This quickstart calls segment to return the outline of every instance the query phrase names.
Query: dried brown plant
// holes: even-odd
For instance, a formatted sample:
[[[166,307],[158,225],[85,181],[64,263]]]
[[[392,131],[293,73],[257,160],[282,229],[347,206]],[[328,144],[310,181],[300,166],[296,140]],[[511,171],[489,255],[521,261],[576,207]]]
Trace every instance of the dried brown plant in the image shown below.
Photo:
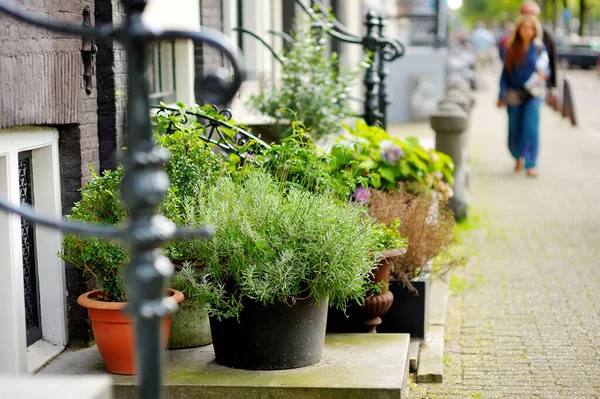
[[[426,266],[428,262],[448,249],[454,241],[454,234],[455,221],[453,213],[447,206],[447,199],[438,199],[431,195],[409,193],[404,186],[400,185],[398,190],[384,192],[380,191],[373,191],[370,199],[369,214],[379,222],[389,224],[400,217],[401,225],[401,235],[408,240],[408,248],[406,254],[398,258],[390,265],[392,276],[404,282],[407,288],[413,288],[409,281],[418,276]],[[460,261],[456,259],[448,262],[443,266],[446,271]]]

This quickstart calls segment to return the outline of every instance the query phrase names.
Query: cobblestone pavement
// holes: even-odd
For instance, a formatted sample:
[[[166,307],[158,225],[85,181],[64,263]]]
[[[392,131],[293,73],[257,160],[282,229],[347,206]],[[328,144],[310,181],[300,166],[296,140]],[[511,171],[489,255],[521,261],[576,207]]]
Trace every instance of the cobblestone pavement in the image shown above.
[[[469,257],[469,264],[453,274],[447,328],[444,384],[412,385],[411,398],[447,399],[452,398],[528,398],[555,399],[600,398],[600,258],[600,138],[585,131],[572,128],[546,106],[542,115],[542,135],[538,179],[529,179],[513,171],[514,165],[506,148],[506,113],[495,108],[495,85],[490,91],[479,93],[471,124],[471,215],[475,215],[472,228],[462,234],[461,247]]]

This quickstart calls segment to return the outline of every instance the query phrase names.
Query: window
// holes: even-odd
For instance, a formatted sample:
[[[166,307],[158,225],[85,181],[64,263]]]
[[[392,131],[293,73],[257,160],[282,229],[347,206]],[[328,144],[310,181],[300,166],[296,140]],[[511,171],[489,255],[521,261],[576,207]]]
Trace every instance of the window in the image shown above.
[[[172,103],[176,102],[175,43],[174,41],[162,41],[153,43],[149,50],[149,61],[147,73],[150,94],[149,97],[152,103],[160,103],[158,102]]]

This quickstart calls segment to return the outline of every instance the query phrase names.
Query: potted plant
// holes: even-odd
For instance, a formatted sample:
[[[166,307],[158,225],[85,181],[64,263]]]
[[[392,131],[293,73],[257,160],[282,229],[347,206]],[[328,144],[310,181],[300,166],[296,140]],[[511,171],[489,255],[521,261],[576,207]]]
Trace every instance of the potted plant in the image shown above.
[[[198,282],[198,269],[189,262],[185,262],[175,274],[171,286],[184,294],[185,300],[180,306],[177,312],[173,317],[171,332],[167,346],[168,349],[177,349],[198,347],[210,344],[212,340],[208,315],[208,311],[203,302],[201,296],[201,288]]]
[[[291,135],[267,148],[260,147],[251,142],[243,151],[250,154],[252,162],[243,164],[238,160],[228,162],[230,172],[239,177],[243,177],[252,169],[259,167],[268,172],[277,180],[283,183],[288,187],[294,187],[306,190],[316,194],[332,196],[341,200],[350,200],[357,187],[367,187],[371,182],[371,175],[339,169],[336,164],[336,159],[329,153],[316,146],[314,138],[308,133],[305,124],[295,118],[291,123]]]
[[[66,234],[63,241],[63,250],[61,257],[94,276],[100,285],[100,289],[87,292],[79,296],[78,304],[88,309],[95,341],[103,358],[106,370],[113,374],[131,375],[135,373],[134,334],[131,318],[122,311],[127,305],[127,298],[122,286],[120,269],[128,260],[128,254],[123,248],[113,243],[94,238],[83,238]],[[125,211],[118,199],[118,186],[123,173],[121,169],[115,171],[107,171],[100,179],[92,170],[92,179],[82,191],[82,198],[73,208],[70,218],[95,223],[106,223],[115,224],[125,218]],[[171,316],[163,319],[163,330],[164,344],[167,343],[171,322]],[[180,291],[170,289],[165,293],[179,303],[185,298]]]
[[[372,255],[376,262],[376,266],[371,276],[369,277],[374,286],[367,294],[364,304],[351,303],[344,309],[329,308],[327,331],[333,333],[349,333],[364,332],[377,333],[377,328],[382,322],[381,316],[389,310],[394,300],[394,294],[389,290],[390,272],[390,263],[406,252],[407,240],[402,237],[400,231],[400,222],[398,218],[388,225],[384,223],[376,223],[375,228],[375,244]],[[361,194],[357,198],[362,199]]]
[[[340,170],[360,175],[370,175],[369,187],[386,191],[395,191],[401,182],[407,190],[413,193],[430,195],[434,193],[440,193],[446,198],[452,196],[453,172],[454,166],[452,159],[447,155],[431,149],[427,150],[421,146],[417,138],[409,138],[403,140],[390,136],[386,131],[379,127],[366,125],[363,121],[358,121],[354,128],[348,126],[346,135],[342,136],[332,148],[331,153],[335,158],[335,163]]]
[[[394,293],[395,300],[388,312],[383,316],[379,332],[398,333],[409,333],[414,337],[424,338],[427,334],[429,310],[428,301],[430,291],[431,263],[434,258],[447,250],[453,242],[455,221],[452,213],[446,205],[446,200],[440,195],[415,194],[408,192],[404,186],[400,185],[397,190],[384,192],[373,190],[370,197],[369,214],[381,223],[390,223],[396,220],[402,220],[400,229],[402,236],[408,240],[407,253],[390,261],[390,271],[392,278],[390,282],[390,291]],[[452,258],[444,267],[448,268],[454,266],[461,260]]]
[[[134,375],[133,332],[129,317],[122,313],[127,299],[122,286],[120,271],[128,261],[128,254],[125,249],[114,243],[99,239],[64,235],[61,257],[95,277],[100,286],[100,290],[95,290],[81,295],[78,300],[79,305],[88,308],[95,340],[105,361],[105,367],[110,373]],[[172,158],[166,166],[172,185],[161,208],[161,213],[176,222],[181,222],[181,213],[184,206],[182,198],[195,194],[196,181],[212,182],[221,174],[223,166],[222,159],[211,151],[197,134],[198,126],[193,129],[182,126],[170,135],[157,135],[157,140],[160,145],[170,151]],[[74,205],[70,218],[98,224],[116,224],[123,223],[127,217],[125,209],[119,197],[119,186],[125,173],[121,166],[115,170],[107,170],[100,176],[92,169],[92,178],[81,192],[81,200]],[[172,260],[190,252],[185,241],[167,245],[166,255]],[[166,346],[171,324],[170,317],[163,322],[165,344]],[[183,294],[176,290],[169,290],[167,294],[172,296],[180,303],[183,299]]]
[[[187,217],[191,226],[208,224],[216,227],[215,236],[210,240],[197,242],[199,263],[204,268],[205,276],[201,281],[204,291],[204,300],[209,310],[216,361],[228,367],[267,370],[294,368],[314,364],[322,358],[328,304],[343,307],[346,301],[363,301],[370,286],[367,278],[375,265],[371,252],[374,240],[373,222],[361,207],[293,187],[287,187],[262,170],[250,170],[244,179],[220,178],[215,185],[202,184],[198,195],[187,201]]]
[[[340,65],[338,54],[330,51],[328,44],[328,26],[321,26],[315,29],[313,22],[310,18],[303,18],[296,21],[292,40],[281,56],[282,80],[275,85],[261,90],[259,94],[251,97],[250,105],[260,113],[280,122],[288,116],[285,110],[291,110],[306,126],[311,135],[316,138],[339,133],[342,128],[341,121],[355,115],[349,103],[352,85],[369,63],[367,58],[358,65],[349,71]],[[287,137],[291,132],[290,125],[276,122],[269,127],[264,125],[251,126],[254,131],[275,140]]]

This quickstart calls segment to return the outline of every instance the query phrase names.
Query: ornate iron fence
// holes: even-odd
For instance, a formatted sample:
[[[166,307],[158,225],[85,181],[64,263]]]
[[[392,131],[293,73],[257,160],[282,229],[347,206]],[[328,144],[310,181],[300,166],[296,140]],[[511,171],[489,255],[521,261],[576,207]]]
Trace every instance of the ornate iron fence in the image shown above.
[[[165,106],[167,105],[151,105],[151,108],[156,110],[156,115],[165,117],[169,119],[169,124],[166,128],[167,135],[177,130],[177,126],[170,117],[175,116],[179,117],[181,124],[186,125],[195,122],[200,123],[204,128],[203,132],[198,131],[199,138],[212,145],[217,149],[226,153],[233,153],[244,159],[247,155],[241,152],[251,141],[259,147],[266,149],[271,148],[268,144],[243,127],[231,121],[233,115],[230,109],[225,109],[219,110],[215,105],[209,105],[196,109],[181,109]],[[210,109],[208,112],[206,106]]]
[[[386,79],[388,75],[387,63],[394,61],[404,55],[405,50],[404,46],[400,41],[384,36],[384,30],[386,23],[386,18],[372,10],[368,11],[364,20],[366,31],[362,37],[353,33],[331,15],[321,1],[317,0],[312,1],[314,8],[307,7],[302,0],[295,0],[305,14],[309,16],[315,27],[325,28],[328,35],[344,43],[361,45],[365,54],[372,54],[372,62],[366,71],[363,81],[365,88],[365,99],[351,98],[364,103],[364,112],[362,116],[369,125],[381,124],[385,129],[387,125],[387,107],[389,103],[387,99],[387,90]],[[236,27],[239,35],[246,34],[251,36],[263,44],[279,63],[284,63],[282,59],[264,39],[254,32],[242,27]],[[283,32],[276,32],[270,31],[269,33],[280,37],[288,44],[292,42],[293,38]]]
[[[220,70],[205,77],[201,83],[200,95],[206,103],[223,104],[229,102],[241,86],[244,76],[242,60],[228,38],[220,33],[203,28],[201,32],[163,31],[144,25],[141,17],[148,0],[122,0],[126,15],[124,24],[118,27],[106,26],[83,26],[67,25],[22,11],[19,5],[6,1],[0,3],[0,11],[15,19],[56,32],[100,40],[114,40],[120,42],[127,52],[128,68],[128,96],[126,150],[123,159],[125,170],[121,191],[123,201],[129,209],[130,218],[126,224],[115,227],[86,224],[63,220],[51,220],[39,215],[29,206],[12,204],[0,197],[0,209],[17,214],[31,222],[68,233],[117,240],[126,245],[131,253],[131,260],[125,270],[124,280],[130,301],[127,310],[133,316],[136,336],[136,352],[141,398],[162,398],[163,370],[160,319],[176,310],[176,303],[169,298],[164,298],[164,293],[173,270],[172,264],[160,251],[160,246],[168,240],[195,237],[210,237],[210,228],[192,230],[178,229],[172,222],[159,215],[157,210],[169,186],[169,179],[162,167],[169,155],[154,144],[150,118],[148,81],[146,75],[149,47],[152,43],[165,40],[188,39],[215,47],[229,60],[231,71]]]

